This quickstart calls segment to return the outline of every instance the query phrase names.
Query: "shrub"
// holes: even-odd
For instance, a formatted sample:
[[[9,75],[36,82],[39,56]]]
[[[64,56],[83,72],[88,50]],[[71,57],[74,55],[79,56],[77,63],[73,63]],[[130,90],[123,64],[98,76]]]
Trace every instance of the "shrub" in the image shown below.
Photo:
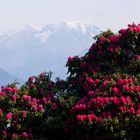
[[[73,132],[77,132],[77,138],[81,139],[137,139],[140,135],[140,75],[139,77],[140,71],[140,25],[131,24],[133,25],[128,25],[128,29],[121,29],[116,35],[109,30],[100,34],[101,35],[96,36],[97,41],[93,44],[87,53],[82,57],[74,56],[76,57],[69,57],[67,64],[69,75],[68,79],[70,90],[75,94],[77,93],[80,98],[77,103],[72,106],[70,111],[72,114],[71,118],[74,123],[75,128]],[[82,137],[78,136],[82,135]]]
[[[77,56],[68,58],[67,66],[69,75],[65,81],[60,79],[53,81],[51,79],[51,73],[42,73],[37,76],[31,76],[26,83],[19,88],[18,89],[15,83],[7,86],[2,86],[0,93],[0,139],[11,139],[15,140],[22,139],[38,139],[42,140],[47,139],[51,140],[62,139],[72,140],[75,139],[85,140],[118,139],[139,139],[140,133],[140,25],[131,24],[133,25],[128,25],[128,29],[122,29],[116,34],[115,34],[109,30],[100,34],[101,35],[96,36],[96,42],[92,44],[88,52],[84,56],[80,57]]]

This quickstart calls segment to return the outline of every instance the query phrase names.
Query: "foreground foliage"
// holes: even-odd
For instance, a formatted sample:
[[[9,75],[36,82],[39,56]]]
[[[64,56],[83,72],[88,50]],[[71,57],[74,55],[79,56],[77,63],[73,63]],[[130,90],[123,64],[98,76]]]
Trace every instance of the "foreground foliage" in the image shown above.
[[[28,81],[21,87],[17,88],[15,84],[10,85],[1,88],[0,97],[0,132],[1,130],[0,139],[50,139],[48,140],[62,139],[98,140],[107,139],[139,139],[140,135],[140,25],[131,24],[133,25],[128,25],[128,29],[121,29],[116,35],[109,30],[95,37],[97,41],[93,44],[87,53],[82,57],[77,56],[68,58],[67,66],[69,75],[65,81],[58,79],[55,82],[51,80],[51,73],[43,73],[37,76],[29,77]]]

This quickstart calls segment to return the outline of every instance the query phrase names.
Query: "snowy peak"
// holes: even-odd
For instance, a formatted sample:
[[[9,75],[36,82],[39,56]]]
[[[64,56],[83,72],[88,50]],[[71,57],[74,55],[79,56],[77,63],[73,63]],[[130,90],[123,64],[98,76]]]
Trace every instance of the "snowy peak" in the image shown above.
[[[42,27],[42,28],[38,34],[35,36],[37,36],[42,40],[44,40],[46,37],[46,39],[51,35],[61,31],[62,33],[62,31],[65,32],[70,32],[74,34],[76,33],[81,34],[87,34],[92,33],[89,35],[95,36],[93,35],[99,34],[101,30],[96,26],[87,21],[65,21],[61,23],[56,25],[55,24],[51,24],[44,27]]]
[[[66,27],[67,28],[73,32],[78,32],[80,34],[88,34],[89,36],[89,34],[93,36],[100,33],[101,31],[98,27],[87,21],[65,21],[64,24]]]
[[[25,42],[30,42],[30,40],[31,40],[35,42],[46,43],[51,36],[57,36],[54,34],[56,34],[60,37],[58,34],[62,34],[60,35],[66,34],[74,37],[82,40],[84,38],[81,36],[88,36],[92,37],[96,35],[97,34],[99,34],[101,30],[96,26],[87,21],[65,21],[59,24],[50,24],[40,28],[30,24],[26,26],[22,29],[19,31],[15,32],[10,35],[9,35],[6,33],[0,34],[1,37],[0,42],[7,40],[6,44],[8,42],[13,43],[9,40],[15,41],[18,40],[16,41],[22,42],[22,39]]]
[[[51,70],[54,74],[55,77],[60,77],[65,78],[66,76],[67,69],[65,67],[66,62],[68,57],[77,55],[88,47],[90,46],[90,45],[93,41],[93,36],[94,36],[100,33],[101,31],[98,27],[86,21],[65,21],[59,24],[53,24],[47,25],[41,28],[37,28],[33,25],[29,25],[25,27],[21,30],[13,33],[9,35],[5,33],[6,34],[2,34],[2,40],[0,40],[0,68],[1,68],[16,76],[19,79],[27,79],[27,77],[31,75],[35,75],[43,71],[49,71]]]
[[[71,30],[79,30],[83,32],[84,34],[87,30],[88,29],[90,28],[90,30],[93,26],[93,25],[87,21],[65,21],[64,24],[65,25]],[[96,26],[94,26],[94,27],[95,27]]]

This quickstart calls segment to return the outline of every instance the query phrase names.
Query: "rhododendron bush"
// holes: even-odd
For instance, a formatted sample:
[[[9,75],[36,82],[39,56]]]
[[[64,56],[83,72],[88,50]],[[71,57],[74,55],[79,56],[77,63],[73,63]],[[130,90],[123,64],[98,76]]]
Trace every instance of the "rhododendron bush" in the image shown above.
[[[128,29],[122,29],[116,34],[115,34],[109,30],[100,34],[101,35],[96,36],[96,42],[92,44],[88,51],[84,56],[80,57],[77,56],[68,58],[67,65],[69,74],[66,80],[57,79],[56,81],[52,81],[49,73],[43,73],[37,76],[31,76],[26,83],[19,88],[14,84],[2,87],[0,93],[0,139],[53,139],[51,140],[60,139],[78,139],[82,140],[121,139],[139,139],[140,135],[140,25],[131,24],[133,25],[128,25]]]
[[[77,131],[79,136],[77,137],[80,139],[138,139],[140,135],[140,25],[131,24],[133,25],[128,25],[128,29],[121,29],[116,35],[109,30],[100,34],[96,37],[97,41],[93,43],[88,52],[82,57],[69,57],[67,64],[68,68],[69,76],[68,78],[69,86],[74,94],[78,94],[80,98],[71,108],[70,111],[72,114],[71,118],[76,126],[74,131]]]
[[[49,120],[46,127],[45,121],[46,121],[50,118],[54,119],[54,118],[58,116],[55,114],[60,114],[58,109],[59,97],[61,93],[63,90],[63,86],[64,82],[62,80],[58,80],[54,83],[50,78],[50,74],[43,73],[38,76],[29,77],[28,81],[19,89],[13,84],[6,86],[2,86],[0,93],[0,131],[1,131],[0,135],[0,139],[39,139],[41,135],[45,135],[47,128],[48,124],[49,126],[50,124]],[[40,126],[45,126],[46,130],[45,130]],[[58,125],[58,128],[63,128],[62,126],[60,127]],[[53,124],[51,127],[54,128]],[[49,135],[48,133],[47,131],[47,135]]]

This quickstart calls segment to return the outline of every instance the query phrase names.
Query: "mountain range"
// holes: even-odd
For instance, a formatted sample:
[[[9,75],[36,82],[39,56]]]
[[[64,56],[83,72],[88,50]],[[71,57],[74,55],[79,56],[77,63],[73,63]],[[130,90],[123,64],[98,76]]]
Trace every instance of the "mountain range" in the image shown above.
[[[55,24],[47,25],[41,28],[36,28],[35,26],[29,25],[25,27],[19,31],[13,32],[8,32],[0,33],[0,68],[6,71],[10,74],[13,75],[19,79],[27,80],[30,75],[36,75],[42,72],[52,70],[54,77],[58,77],[65,78],[67,70],[65,67],[66,62],[68,57],[77,55],[85,53],[90,46],[93,41],[93,37],[102,31],[96,26],[86,21],[66,21],[59,24]],[[1,77],[1,72],[0,74],[0,79],[4,80]]]

